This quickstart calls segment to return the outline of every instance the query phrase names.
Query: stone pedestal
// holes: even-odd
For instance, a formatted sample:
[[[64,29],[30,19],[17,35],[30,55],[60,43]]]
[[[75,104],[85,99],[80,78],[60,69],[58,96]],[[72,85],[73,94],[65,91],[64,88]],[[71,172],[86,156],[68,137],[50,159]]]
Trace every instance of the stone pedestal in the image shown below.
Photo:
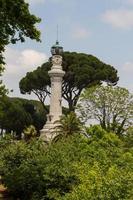
[[[47,116],[47,121],[43,128],[40,132],[41,132],[41,136],[40,136],[44,141],[48,142],[53,139],[56,135],[56,133],[55,126],[56,128],[59,124],[60,117],[62,116],[62,80],[65,73],[62,69],[62,56],[58,55],[54,55],[52,58],[52,67],[50,71],[48,72],[51,80],[51,91],[50,106],[50,110],[48,115]]]

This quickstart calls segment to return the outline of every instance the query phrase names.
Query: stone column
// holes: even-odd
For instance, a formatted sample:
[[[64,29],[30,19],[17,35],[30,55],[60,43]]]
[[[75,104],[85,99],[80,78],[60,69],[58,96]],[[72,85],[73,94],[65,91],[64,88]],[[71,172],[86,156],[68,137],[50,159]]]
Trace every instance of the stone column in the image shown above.
[[[50,77],[51,81],[51,90],[50,107],[50,111],[48,115],[47,116],[47,121],[44,127],[41,131],[41,136],[40,136],[44,141],[48,142],[54,138],[55,137],[54,128],[58,125],[60,118],[62,114],[62,80],[65,73],[62,69],[62,56],[60,55],[53,55],[52,60],[52,67],[50,71],[48,73]]]

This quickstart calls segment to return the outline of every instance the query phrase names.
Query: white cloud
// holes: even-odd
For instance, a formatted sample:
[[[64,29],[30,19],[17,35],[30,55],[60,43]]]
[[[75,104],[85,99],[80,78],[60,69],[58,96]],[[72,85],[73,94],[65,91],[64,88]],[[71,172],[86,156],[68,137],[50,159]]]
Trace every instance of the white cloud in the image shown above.
[[[31,49],[27,49],[21,52],[20,62],[24,64],[23,65],[27,66],[31,66],[32,67],[36,65],[38,65],[43,62],[46,61],[47,57],[45,54]]]
[[[102,18],[104,21],[105,22],[112,25],[114,27],[125,29],[128,29],[133,28],[133,10],[125,9],[118,9],[116,10],[107,10],[102,16]]]
[[[5,53],[6,63],[6,74],[15,74],[19,73],[20,74],[24,72],[30,71],[34,69],[40,64],[41,64],[47,60],[47,58],[46,54],[42,53],[32,49],[26,49],[22,51],[19,51],[8,47]]]
[[[89,30],[88,30],[83,27],[75,27],[72,33],[72,37],[75,39],[85,39],[91,35],[89,34],[91,34]]]
[[[35,70],[38,66],[47,61],[48,58],[47,58],[46,54],[37,51],[32,49],[26,49],[21,51],[14,49],[8,47],[5,52],[6,63],[4,75],[3,73],[3,81],[7,87],[7,88],[12,89],[17,92],[13,93],[17,96],[18,96],[19,90],[19,81],[24,77],[27,72]]]

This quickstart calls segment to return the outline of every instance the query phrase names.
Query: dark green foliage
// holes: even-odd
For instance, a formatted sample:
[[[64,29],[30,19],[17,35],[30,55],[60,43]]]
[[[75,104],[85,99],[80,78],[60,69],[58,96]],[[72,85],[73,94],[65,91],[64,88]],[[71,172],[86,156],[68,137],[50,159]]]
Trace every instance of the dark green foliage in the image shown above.
[[[53,141],[55,142],[60,139],[69,137],[75,134],[80,134],[82,132],[82,128],[83,128],[82,124],[74,112],[70,112],[69,114],[62,116],[59,122],[59,125],[55,127],[55,131],[57,132],[57,136],[55,137]]]
[[[3,130],[6,130],[7,133],[13,132],[14,134],[20,138],[21,136],[21,134],[26,127],[32,124],[34,125],[38,133],[39,133],[39,130],[42,129],[43,126],[46,120],[46,114],[43,109],[40,103],[41,102],[26,100],[18,98],[12,98],[4,97],[0,99],[0,120],[1,136]]]
[[[42,151],[42,147],[41,143],[35,143],[33,142],[28,145],[26,143],[22,142],[12,142],[12,144],[5,148],[4,154],[1,156],[4,156],[5,160],[3,164],[4,164],[1,168],[0,172],[4,173],[3,180],[9,189],[9,192],[14,195],[13,196],[17,198],[18,197],[23,200],[26,199],[30,199],[32,193],[37,190],[38,192],[41,181],[41,176],[43,179],[43,170],[41,164],[41,160],[37,160],[37,155],[40,158]],[[5,165],[6,167],[3,166]]]
[[[24,42],[25,41],[25,37],[29,37],[31,39],[35,39],[38,41],[40,41],[40,32],[36,29],[35,24],[40,22],[40,19],[38,18],[34,15],[30,13],[29,9],[29,5],[23,0],[0,0],[0,32],[1,30],[0,39],[0,64],[3,63],[4,63],[3,55],[2,54],[5,48],[5,46],[9,44],[10,43],[14,44],[18,41]]]
[[[32,196],[38,196],[38,200],[43,196],[47,199],[52,199],[52,195],[58,196],[70,190],[72,184],[76,183],[76,181],[72,167],[69,163],[69,158],[65,151],[64,153],[62,144],[59,149],[59,144],[48,148],[47,149],[38,142],[33,142],[26,144],[23,142],[19,142],[12,144],[6,148],[2,156],[1,172],[5,185],[9,188],[9,192],[15,196],[21,199],[28,199],[26,200],[32,199]],[[63,158],[66,157],[66,159]],[[56,160],[55,158],[56,155]]]
[[[19,86],[20,86],[20,90],[22,94],[26,94],[26,93],[30,94],[32,92],[36,95],[42,104],[45,110],[48,112],[48,108],[47,107],[44,103],[45,100],[48,95],[50,95],[50,90],[49,92],[50,86],[50,78],[48,74],[48,72],[50,69],[50,63],[45,63],[47,64],[42,65],[42,67],[38,67],[36,71],[35,69],[33,72],[28,72],[25,77],[21,80]]]
[[[5,95],[8,91],[3,84],[2,80],[0,80],[0,98]],[[0,63],[0,77],[1,77],[4,70],[4,68]]]
[[[129,127],[126,133],[127,134],[124,134],[123,138],[125,142],[127,148],[130,148],[128,147],[133,148],[133,126],[132,126],[130,127]]]
[[[117,74],[117,70],[113,67],[109,65],[102,62],[94,56],[81,53],[71,52],[64,52],[63,57],[63,69],[66,73],[63,79],[62,94],[63,98],[67,101],[69,107],[69,111],[73,111],[74,110],[78,100],[81,93],[86,87],[90,87],[93,85],[100,84],[102,80],[103,81],[107,82],[109,84],[116,84],[118,80]],[[22,94],[29,94],[32,92],[37,95],[37,96],[43,105],[45,100],[50,93],[49,91],[50,83],[50,79],[48,75],[48,70],[50,70],[51,64],[50,59],[49,62],[43,64],[43,65],[32,72],[28,72],[25,77],[21,80],[19,86],[20,86],[20,90]]]
[[[5,46],[9,44],[10,43],[14,44],[18,41],[24,42],[25,41],[25,37],[27,37],[31,39],[35,39],[36,41],[40,41],[40,33],[35,26],[35,24],[40,22],[40,19],[34,15],[30,13],[29,9],[29,5],[24,1],[26,0],[0,0],[0,76],[4,69],[3,64],[5,64],[4,59],[3,53],[5,50]],[[2,83],[2,80],[0,80],[0,97],[6,94],[7,94],[8,91]]]
[[[25,126],[32,124],[32,118],[30,114],[31,113],[26,112],[26,111],[23,107],[20,101],[18,100],[14,101],[10,101],[10,99],[6,97],[2,98],[0,102],[1,102],[2,116],[0,120],[1,122],[1,129],[6,129],[6,132],[11,133],[9,132],[13,131],[17,137],[21,137],[21,134]]]
[[[115,134],[107,132],[99,126],[94,126],[87,129],[88,138],[77,135],[70,136],[50,145],[46,146],[39,141],[32,141],[28,144],[23,142],[13,142],[11,143],[7,142],[4,151],[0,153],[0,173],[4,182],[5,186],[7,186],[9,191],[17,198],[24,200],[88,200],[128,200],[132,199],[133,192],[132,188],[133,180],[133,155],[132,148],[127,146],[125,149],[125,142]],[[2,144],[0,143],[0,149]],[[5,141],[3,141],[4,145]]]

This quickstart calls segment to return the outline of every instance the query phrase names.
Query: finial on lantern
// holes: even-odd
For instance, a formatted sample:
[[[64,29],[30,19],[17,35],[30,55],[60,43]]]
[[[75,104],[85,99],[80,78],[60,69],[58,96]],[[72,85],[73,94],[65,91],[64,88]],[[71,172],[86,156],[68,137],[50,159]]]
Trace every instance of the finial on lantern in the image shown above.
[[[59,36],[59,33],[58,24],[57,25],[57,38],[56,42],[58,42],[59,37],[58,39]]]
[[[57,37],[55,45],[54,44],[51,48],[51,54],[54,55],[62,55],[63,51],[63,46],[62,48],[59,44],[58,37],[58,24],[57,26]]]

